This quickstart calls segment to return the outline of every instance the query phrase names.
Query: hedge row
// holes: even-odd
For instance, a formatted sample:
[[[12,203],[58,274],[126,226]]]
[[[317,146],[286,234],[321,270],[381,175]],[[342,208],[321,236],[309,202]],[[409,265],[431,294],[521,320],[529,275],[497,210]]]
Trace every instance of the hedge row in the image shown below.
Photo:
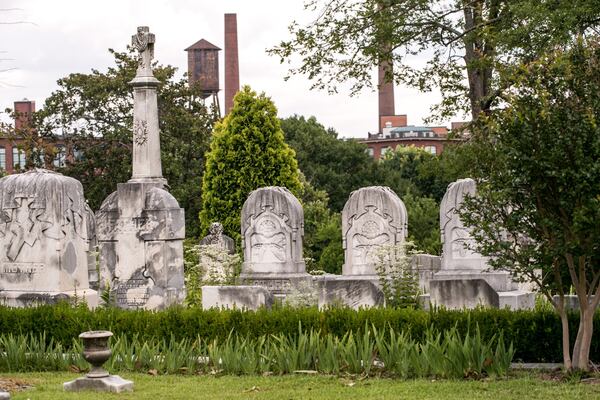
[[[73,307],[66,304],[18,309],[0,306],[0,334],[13,333],[46,333],[48,337],[68,347],[79,333],[89,330],[107,329],[118,335],[147,340],[173,336],[177,339],[202,337],[209,339],[225,339],[231,332],[248,337],[282,333],[289,335],[297,334],[300,326],[339,336],[349,331],[359,332],[367,325],[373,325],[379,329],[391,326],[394,330],[408,332],[419,341],[428,327],[445,330],[456,326],[462,334],[478,325],[484,338],[488,339],[502,330],[507,343],[513,342],[516,349],[515,360],[526,362],[562,362],[561,327],[559,317],[553,311],[515,311],[491,309],[482,309],[467,311],[433,310],[429,311],[402,309],[375,308],[356,311],[345,308],[333,308],[321,311],[316,308],[293,309],[284,307],[271,310],[248,311],[234,310],[206,310],[176,307],[157,312],[142,310],[130,311],[114,308],[89,310],[84,306]],[[600,361],[600,331],[595,329],[590,358],[595,361]],[[571,317],[571,338],[575,337],[579,317],[574,313]],[[594,323],[596,327],[600,326],[600,314],[596,314]]]

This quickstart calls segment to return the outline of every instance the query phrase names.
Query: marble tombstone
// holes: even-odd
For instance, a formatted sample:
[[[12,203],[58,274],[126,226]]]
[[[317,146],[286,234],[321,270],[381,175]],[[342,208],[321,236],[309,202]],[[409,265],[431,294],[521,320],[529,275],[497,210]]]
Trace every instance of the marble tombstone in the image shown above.
[[[266,287],[276,295],[288,292],[298,280],[311,279],[306,272],[303,257],[304,216],[301,204],[288,189],[281,187],[263,187],[252,192],[247,199],[242,208],[241,230],[244,261],[242,267],[241,279],[248,284]]]
[[[475,244],[472,234],[472,229],[463,223],[459,214],[460,207],[466,196],[474,196],[476,192],[476,185],[474,180],[468,178],[459,180],[450,184],[442,200],[440,208],[440,223],[442,247],[441,269],[433,277],[430,282],[430,300],[432,304],[443,305],[449,308],[470,308],[480,305],[502,308],[506,306],[515,309],[534,307],[534,293],[520,290],[519,284],[513,282],[510,273],[505,271],[491,270],[487,263],[488,259],[474,250]]]
[[[128,182],[118,184],[117,191],[107,197],[97,213],[97,232],[100,251],[100,262],[101,284],[109,286],[117,306],[124,308],[160,309],[174,303],[181,303],[185,297],[183,265],[183,240],[185,236],[185,224],[184,211],[173,196],[167,190],[167,182],[162,176],[157,100],[157,89],[159,82],[153,75],[151,65],[154,49],[155,36],[145,27],[139,27],[137,34],[132,37],[132,44],[141,54],[136,76],[130,83],[134,90],[133,151],[133,176]]]
[[[396,245],[404,241],[407,235],[407,212],[404,204],[396,194],[388,187],[371,186],[362,188],[352,192],[342,211],[342,237],[345,260],[342,271],[344,276],[353,276],[377,278],[375,266],[376,262],[377,252],[382,246],[388,246]]]
[[[223,284],[227,282],[228,278],[232,276],[234,272],[231,263],[231,258],[235,253],[235,241],[230,237],[223,234],[223,225],[218,222],[213,222],[209,229],[209,234],[201,240],[200,245],[199,263],[202,270],[202,282],[211,282],[214,284]]]
[[[91,307],[96,307],[98,300],[97,292],[89,288],[88,270],[95,270],[95,259],[90,254],[93,249],[95,237],[94,226],[94,217],[85,200],[81,183],[75,179],[43,169],[36,169],[21,174],[9,175],[0,180],[0,302],[13,306],[24,306],[37,303],[51,303],[59,299],[74,298],[85,300]]]

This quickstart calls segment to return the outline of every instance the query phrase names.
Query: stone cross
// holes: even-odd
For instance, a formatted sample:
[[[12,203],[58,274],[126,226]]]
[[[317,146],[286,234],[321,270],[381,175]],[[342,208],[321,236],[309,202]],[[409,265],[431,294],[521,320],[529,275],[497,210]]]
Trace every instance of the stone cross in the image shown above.
[[[152,76],[151,63],[154,56],[154,51],[155,35],[149,32],[149,27],[145,26],[141,26],[137,28],[137,34],[132,36],[132,46],[137,49],[140,54],[140,58],[136,76]]]
[[[136,77],[130,83],[134,88],[133,148],[133,161],[132,166],[133,172],[132,181],[143,182],[150,182],[164,185],[166,182],[162,177],[157,99],[157,89],[159,82],[153,75],[151,63],[154,55],[155,34],[150,33],[148,26],[137,27],[137,34],[132,36],[132,46],[139,52],[140,56]]]

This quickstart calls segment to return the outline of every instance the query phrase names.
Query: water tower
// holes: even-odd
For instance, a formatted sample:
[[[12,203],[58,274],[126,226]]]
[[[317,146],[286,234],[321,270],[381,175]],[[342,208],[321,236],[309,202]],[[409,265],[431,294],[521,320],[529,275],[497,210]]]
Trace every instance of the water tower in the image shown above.
[[[203,39],[202,39],[184,50],[188,53],[188,75],[189,85],[199,85],[202,91],[202,98],[205,99],[211,97],[214,104],[220,110],[218,99],[219,85],[219,54],[220,48]]]

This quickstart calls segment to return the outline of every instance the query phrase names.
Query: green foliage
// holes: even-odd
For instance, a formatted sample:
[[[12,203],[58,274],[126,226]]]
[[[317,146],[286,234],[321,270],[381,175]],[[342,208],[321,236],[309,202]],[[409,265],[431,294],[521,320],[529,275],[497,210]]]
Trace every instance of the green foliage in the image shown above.
[[[408,307],[413,308],[418,308],[419,304],[418,296],[419,292],[417,272],[413,269],[412,262],[412,258],[416,253],[413,242],[404,242],[398,245],[393,245],[381,246],[375,255],[376,259],[375,268],[379,279],[379,283],[385,298],[386,306],[404,308]]]
[[[330,374],[340,374],[344,373],[370,375],[376,372],[395,376],[399,365],[403,366],[398,376],[402,378],[430,377],[449,378],[478,378],[492,374],[503,376],[507,374],[514,354],[512,345],[507,349],[502,339],[496,340],[495,335],[487,341],[483,340],[478,329],[475,335],[466,334],[463,339],[455,328],[444,333],[443,337],[428,330],[422,344],[410,339],[403,333],[398,334],[392,329],[387,332],[368,327],[359,333],[348,332],[340,338],[329,334],[323,335],[313,330],[304,333],[301,328],[296,335],[288,336],[284,334],[264,335],[254,338],[231,334],[223,341],[215,339],[209,343],[201,338],[177,340],[173,337],[148,341],[120,336],[111,344],[112,356],[105,366],[112,372],[151,371],[162,374],[209,372],[239,375],[261,374],[272,372],[280,374],[293,373],[300,370],[310,370]],[[46,345],[46,336],[18,335],[0,335],[0,371],[14,372],[23,371],[65,370],[73,365],[81,369],[86,369],[77,341],[65,358],[61,344],[55,345],[53,341]],[[383,363],[375,364],[377,354],[384,354]],[[400,350],[396,336],[403,339]],[[412,355],[407,360],[406,353]]]
[[[469,112],[475,120],[481,111],[488,111],[505,91],[496,73],[499,65],[521,60],[532,60],[555,45],[568,42],[572,35],[589,31],[596,27],[600,12],[595,0],[485,0],[461,1],[405,0],[401,1],[379,0],[307,0],[304,5],[309,14],[306,25],[293,22],[290,26],[291,37],[269,51],[283,62],[291,62],[290,74],[304,74],[313,82],[312,88],[327,90],[335,94],[342,85],[351,85],[351,93],[355,94],[365,87],[374,88],[378,81],[372,78],[373,68],[381,64],[393,66],[393,70],[386,70],[385,80],[415,87],[422,91],[429,91],[435,88],[441,90],[442,100],[434,109],[440,117],[451,117],[459,111]]]
[[[573,285],[582,305],[580,309],[582,324],[577,335],[579,339],[573,351],[573,366],[588,369],[589,342],[593,328],[591,319],[600,301],[600,230],[597,225],[600,217],[600,43],[597,38],[586,40],[579,38],[572,46],[549,53],[537,61],[504,71],[503,78],[512,91],[506,107],[494,111],[474,125],[472,142],[469,147],[471,171],[478,184],[478,194],[465,201],[461,216],[468,225],[475,227],[474,235],[481,253],[492,257],[489,263],[496,268],[503,268],[526,277],[540,284],[541,290],[550,300],[553,289],[563,296],[569,286]],[[564,319],[564,310],[560,302],[554,302],[557,309]],[[536,268],[543,271],[542,279],[535,273]],[[565,359],[568,368],[571,360]]]
[[[94,69],[90,74],[74,73],[57,81],[58,89],[47,98],[42,109],[36,113],[33,122],[38,135],[63,141],[68,148],[75,153],[73,158],[67,157],[65,168],[58,168],[61,173],[74,177],[82,182],[86,196],[92,209],[98,209],[103,200],[116,189],[117,184],[131,179],[133,90],[129,83],[135,76],[138,63],[132,52],[123,53],[110,50],[116,65],[103,72]],[[186,231],[189,236],[199,236],[199,227],[196,217],[200,209],[201,186],[191,183],[201,179],[203,172],[203,156],[208,147],[210,132],[216,117],[215,110],[208,110],[203,104],[198,87],[189,87],[186,79],[175,80],[175,67],[154,65],[154,74],[161,83],[158,90],[159,126],[161,133],[161,154],[163,173],[169,183],[171,192],[186,211]]]
[[[225,341],[232,331],[241,337],[256,338],[264,335],[281,334],[291,337],[297,334],[299,324],[306,333],[314,329],[324,335],[329,334],[339,339],[349,332],[361,334],[366,326],[373,326],[379,331],[391,328],[397,332],[404,332],[416,341],[422,342],[426,331],[431,327],[438,333],[455,327],[461,335],[475,331],[478,326],[483,340],[487,341],[502,331],[506,343],[513,343],[516,360],[527,362],[560,362],[562,358],[561,345],[560,319],[554,311],[519,311],[484,309],[465,311],[437,310],[431,311],[385,308],[364,309],[357,311],[346,308],[333,308],[322,310],[315,308],[279,308],[271,310],[246,311],[236,310],[202,310],[198,308],[172,308],[164,311],[126,310],[115,308],[99,308],[92,311],[82,306],[74,307],[64,304],[53,306],[43,306],[19,309],[0,306],[0,334],[30,334],[37,336],[46,332],[46,339],[67,348],[71,347],[74,339],[82,332],[89,330],[109,329],[119,338],[122,334],[131,340],[135,337],[144,342],[156,341],[173,336],[176,340],[201,338],[206,341]],[[591,355],[592,359],[600,359],[600,332],[596,331],[593,336]],[[577,314],[569,314],[569,323],[572,329],[578,327],[579,321]],[[600,313],[594,316],[594,324],[600,324]]]
[[[370,185],[373,178],[375,163],[365,152],[366,146],[353,140],[341,140],[333,129],[326,129],[313,117],[306,119],[302,116],[295,115],[281,120],[281,126],[285,134],[286,142],[295,150],[299,168],[305,176],[307,181],[318,190],[324,190],[329,195],[331,209],[337,212],[341,211],[351,192],[361,187]]]
[[[304,238],[303,242],[304,252],[304,258],[308,260],[307,265],[307,272],[319,270],[340,275],[344,258],[341,240],[341,218],[339,213],[334,213],[328,208],[329,198],[325,191],[315,189],[310,183],[306,181],[302,173],[301,178],[303,182],[303,193],[301,199],[303,204],[304,218]]]
[[[224,228],[224,233],[239,241],[240,237],[240,215],[242,207],[250,192],[261,187],[270,186],[282,186],[287,188],[298,197],[301,189],[295,152],[286,144],[274,104],[264,93],[258,95],[246,85],[234,98],[234,106],[226,117],[215,126],[209,152],[206,156],[206,172],[203,178],[202,207],[200,218],[203,233],[207,232],[211,222],[220,221]]]

